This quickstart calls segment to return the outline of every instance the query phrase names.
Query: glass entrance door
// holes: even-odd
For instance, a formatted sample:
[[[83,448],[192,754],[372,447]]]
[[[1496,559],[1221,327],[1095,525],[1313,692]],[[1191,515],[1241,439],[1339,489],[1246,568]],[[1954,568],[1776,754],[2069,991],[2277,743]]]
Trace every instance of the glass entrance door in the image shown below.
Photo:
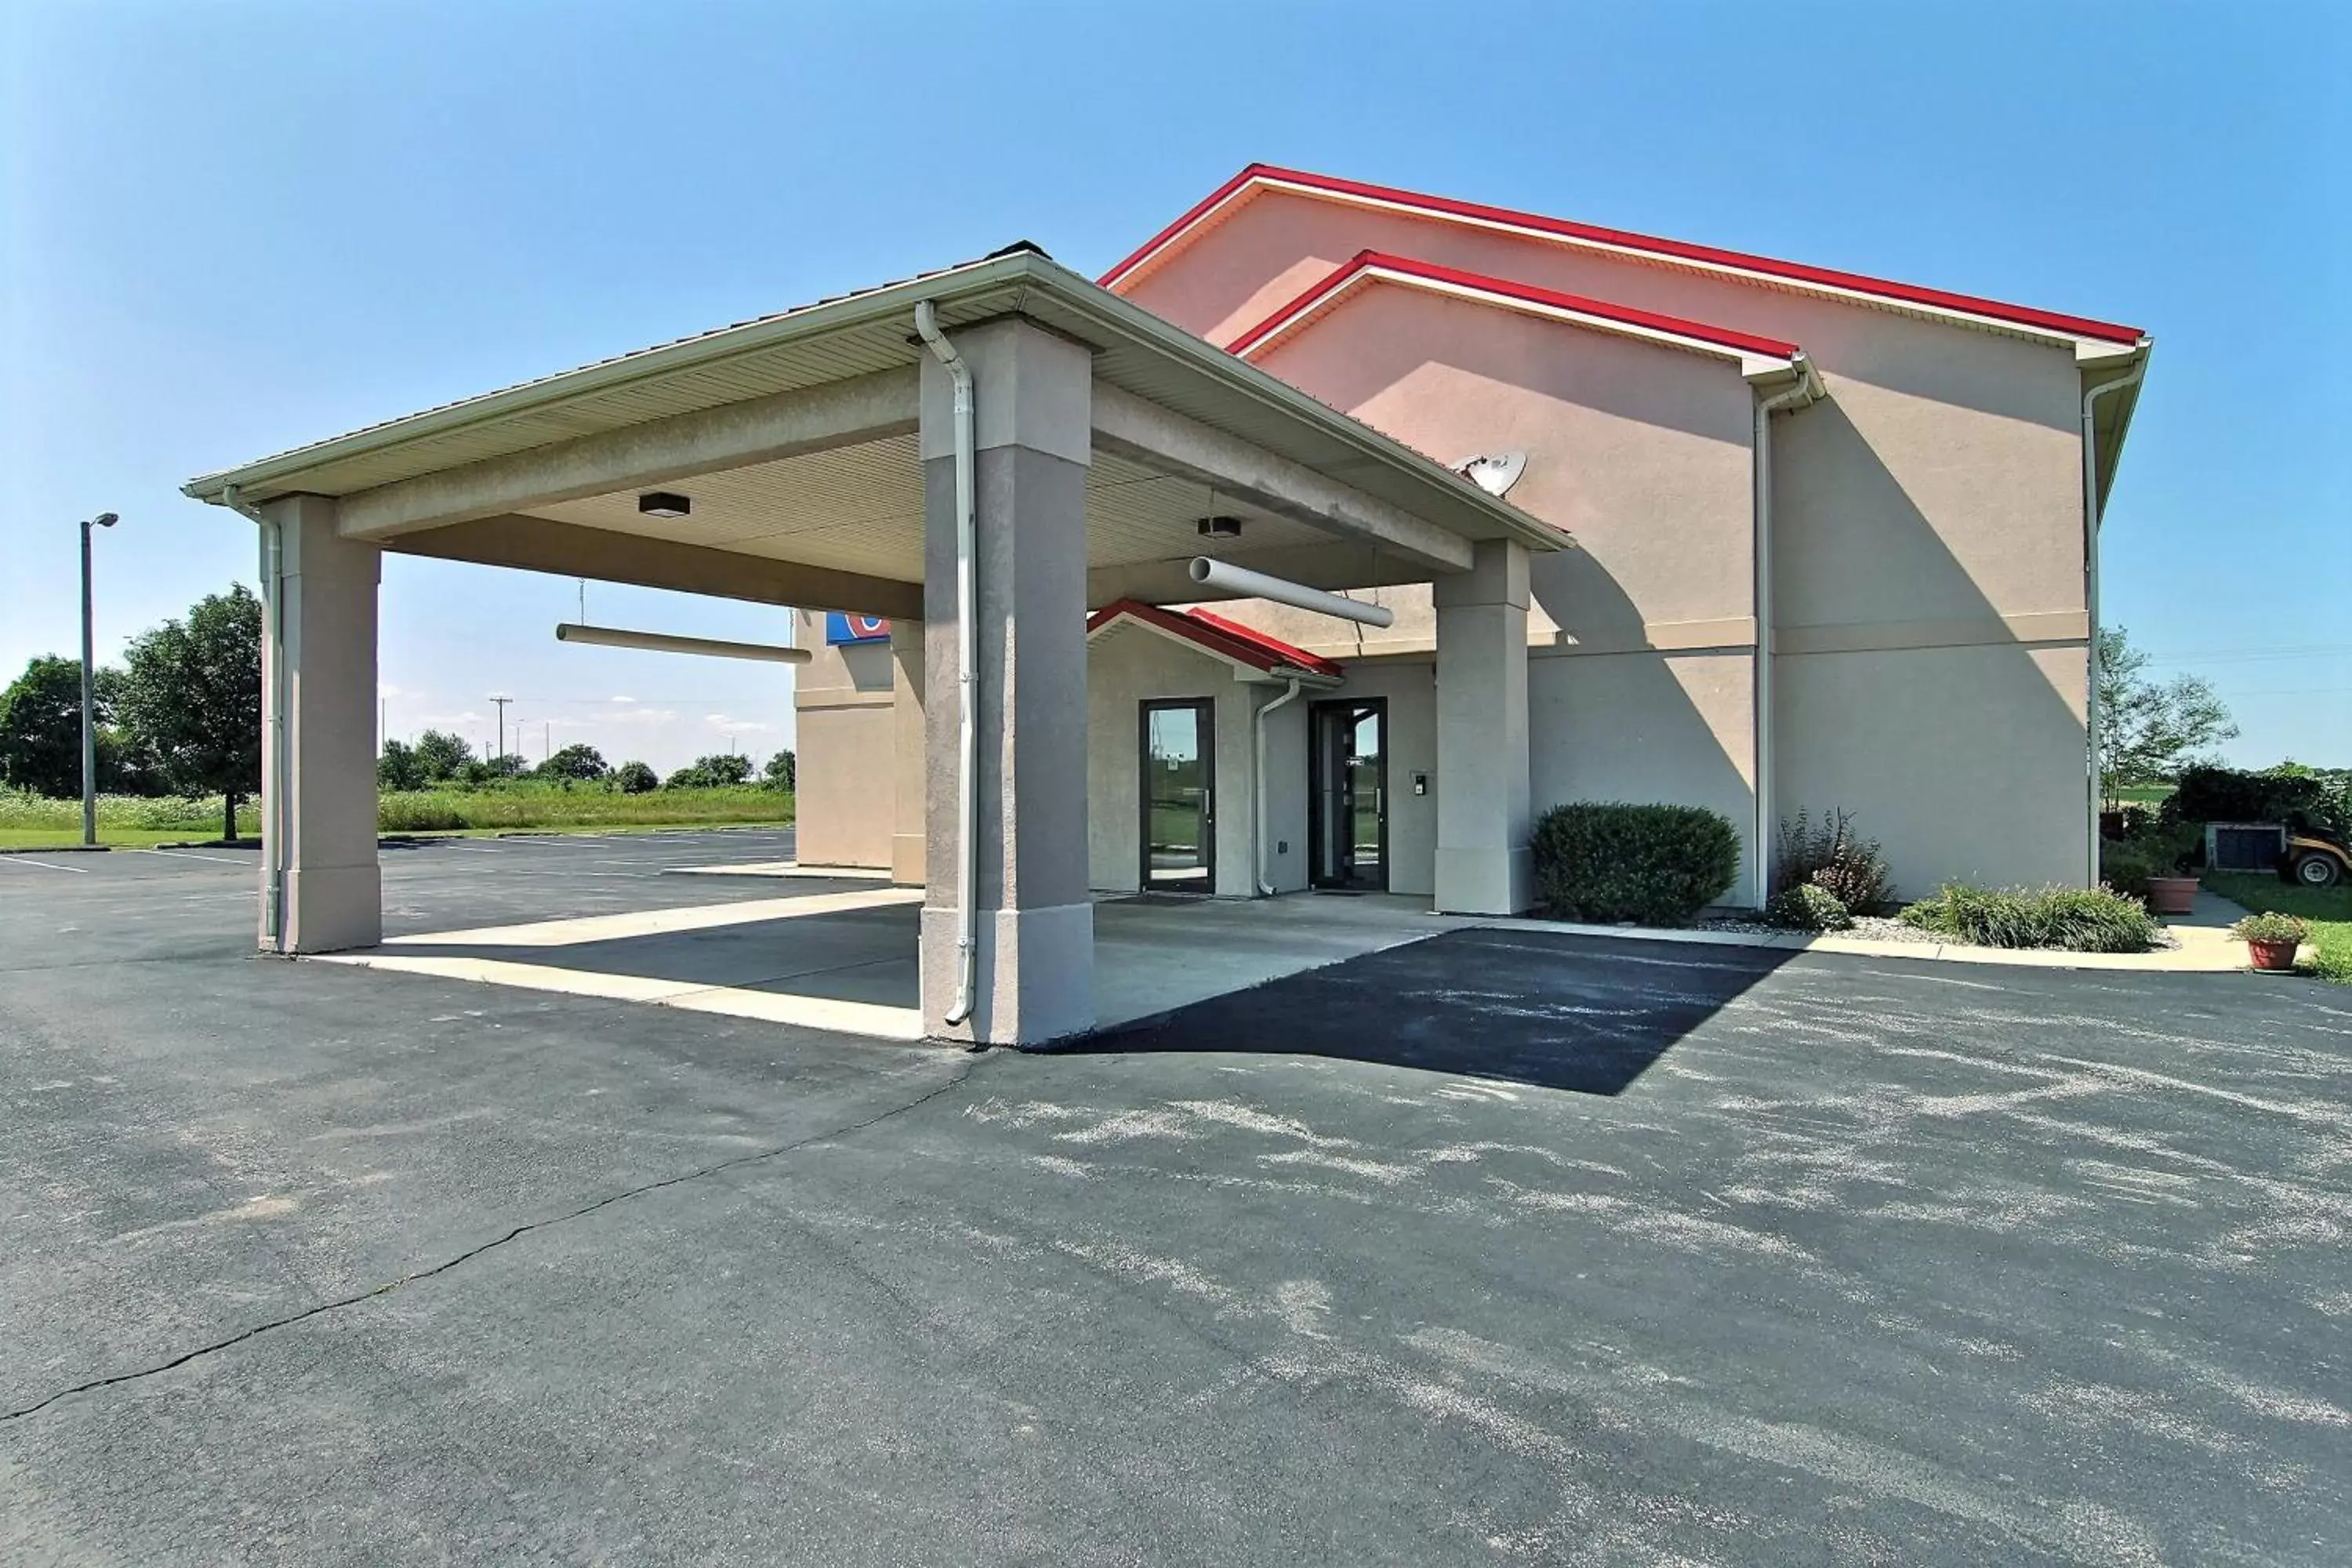
[[[1143,889],[1208,894],[1214,890],[1214,781],[1213,705],[1209,700],[1151,701],[1142,703],[1140,737],[1142,882]]]
[[[1388,885],[1385,705],[1381,699],[1320,702],[1310,708],[1310,879],[1317,888],[1383,892]]]

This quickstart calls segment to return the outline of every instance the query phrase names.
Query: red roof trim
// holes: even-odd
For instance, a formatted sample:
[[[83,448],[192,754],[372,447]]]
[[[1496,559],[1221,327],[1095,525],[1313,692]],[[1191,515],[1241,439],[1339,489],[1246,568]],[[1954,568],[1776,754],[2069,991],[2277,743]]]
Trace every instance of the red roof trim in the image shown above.
[[[1229,352],[1240,356],[1365,273],[1375,269],[1478,291],[1717,345],[1737,352],[1790,361],[1801,352],[1796,344],[1746,332],[1391,254],[1365,249],[1226,345]]]
[[[1121,599],[1092,614],[1086,627],[1089,636],[1114,619],[1129,616],[1218,655],[1268,673],[1279,668],[1293,668],[1318,675],[1338,678],[1343,667],[1256,630],[1196,608],[1180,613],[1130,599]]]
[[[1829,288],[2034,328],[2061,334],[2136,345],[2147,334],[2134,327],[2026,307],[1984,298],[1654,237],[1255,163],[1100,279],[1107,287],[1194,224],[1216,205],[1253,181],[1277,181],[1338,195],[1396,205],[1432,215],[1528,229],[1575,241],[1610,246],[1802,284]]]

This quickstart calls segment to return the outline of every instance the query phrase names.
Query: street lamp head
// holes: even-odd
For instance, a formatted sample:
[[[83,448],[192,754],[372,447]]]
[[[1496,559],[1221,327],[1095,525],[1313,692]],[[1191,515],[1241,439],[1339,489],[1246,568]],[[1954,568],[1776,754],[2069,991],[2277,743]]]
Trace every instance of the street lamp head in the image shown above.
[[[118,514],[110,511],[100,513],[92,521],[93,525],[99,527],[112,527],[119,521]]]

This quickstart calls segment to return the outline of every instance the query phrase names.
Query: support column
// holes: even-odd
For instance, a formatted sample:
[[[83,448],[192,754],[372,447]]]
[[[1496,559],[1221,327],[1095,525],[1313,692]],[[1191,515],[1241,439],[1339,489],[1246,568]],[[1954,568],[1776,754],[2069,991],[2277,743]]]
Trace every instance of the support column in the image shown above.
[[[891,649],[893,660],[893,702],[892,718],[894,816],[890,852],[891,880],[900,886],[924,886],[926,879],[926,811],[925,622],[895,616],[891,623]]]
[[[1527,629],[1529,597],[1528,552],[1515,541],[1477,542],[1470,572],[1436,578],[1433,586],[1436,617],[1436,743],[1440,760],[1434,906],[1443,912],[1507,915],[1521,912],[1535,903],[1529,834],[1531,826]]]
[[[1087,350],[1016,317],[950,333],[976,380],[977,880],[968,888],[959,832],[960,726],[955,426],[950,378],[933,356],[922,362],[920,449],[926,487],[925,692],[927,889],[921,928],[921,1005],[928,1036],[996,1044],[1035,1044],[1094,1026],[1092,905],[1087,893],[1085,479],[1091,456],[1091,359]],[[959,911],[969,898],[977,912],[976,982],[971,1017],[952,1027],[945,1021],[960,988]]]
[[[377,632],[381,549],[338,536],[334,500],[305,494],[271,502],[264,513],[277,525],[279,542],[275,623],[265,629],[263,681],[266,715],[262,813],[264,825],[262,946],[287,952],[323,952],[374,945],[382,937],[376,780]],[[280,933],[275,941],[269,926],[272,876],[279,884]]]

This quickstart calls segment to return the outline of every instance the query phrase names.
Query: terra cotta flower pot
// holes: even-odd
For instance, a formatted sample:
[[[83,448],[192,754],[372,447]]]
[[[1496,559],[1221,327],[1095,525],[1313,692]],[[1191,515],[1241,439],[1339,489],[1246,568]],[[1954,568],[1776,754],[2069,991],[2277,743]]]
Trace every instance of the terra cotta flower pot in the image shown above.
[[[2249,942],[2248,946],[2253,968],[2265,971],[2286,971],[2294,967],[2299,944],[2295,940],[2271,942]]]
[[[2151,912],[2159,915],[2184,915],[2193,912],[2195,895],[2200,884],[2196,878],[2179,877],[2150,877],[2147,883],[2147,900]]]

